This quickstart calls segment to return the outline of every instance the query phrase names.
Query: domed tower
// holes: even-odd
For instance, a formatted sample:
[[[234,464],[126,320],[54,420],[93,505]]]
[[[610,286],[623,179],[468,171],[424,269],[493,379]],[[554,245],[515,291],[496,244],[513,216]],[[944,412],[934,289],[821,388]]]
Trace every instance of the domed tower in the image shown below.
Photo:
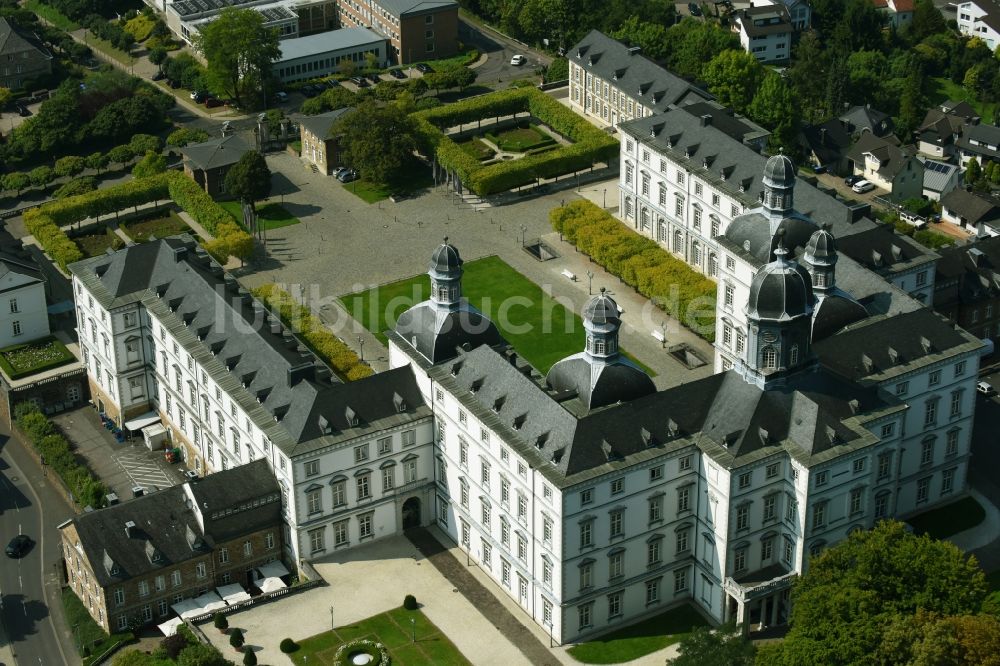
[[[553,365],[546,377],[547,385],[560,392],[573,391],[587,408],[591,409],[631,400],[655,392],[655,386],[647,374],[619,353],[619,333],[621,321],[617,304],[602,287],[600,294],[591,298],[583,310],[584,326],[586,333],[585,351],[566,358]]]
[[[764,169],[762,183],[764,188],[763,201],[764,214],[770,220],[772,234],[776,232],[778,223],[793,213],[793,192],[796,179],[794,163],[787,156],[780,154],[768,159]]]
[[[815,302],[811,277],[806,269],[787,258],[787,251],[779,238],[774,260],[759,269],[752,280],[746,312],[748,321],[748,349],[746,361],[739,362],[737,368],[747,381],[763,388],[783,383],[790,374],[813,365],[810,343],[812,316]]]
[[[401,340],[418,352],[433,365],[454,358],[462,345],[472,349],[486,343],[491,346],[504,343],[503,339],[493,322],[462,298],[461,282],[463,262],[457,249],[446,239],[432,254],[428,272],[431,283],[431,298],[413,306],[399,317],[394,330]]]
[[[812,277],[812,286],[815,294],[820,295],[832,292],[835,288],[835,268],[838,258],[835,239],[829,229],[829,225],[825,225],[813,233],[805,247],[802,259],[805,266]]]

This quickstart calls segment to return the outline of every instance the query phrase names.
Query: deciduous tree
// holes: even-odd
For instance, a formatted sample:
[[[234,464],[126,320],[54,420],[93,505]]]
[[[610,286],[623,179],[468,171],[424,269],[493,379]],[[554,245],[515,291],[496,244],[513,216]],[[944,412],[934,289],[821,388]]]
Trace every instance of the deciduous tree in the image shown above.
[[[82,172],[85,167],[86,161],[83,157],[75,156],[67,156],[56,160],[54,171],[57,177],[70,177],[75,176]]]
[[[710,60],[702,71],[702,78],[708,85],[710,92],[716,96],[721,104],[731,107],[739,113],[745,113],[749,107],[766,71],[755,56],[742,50],[731,49],[722,52]]]
[[[135,178],[143,178],[155,175],[166,171],[166,157],[159,153],[151,150],[146,152],[143,158],[133,167],[132,174]]]
[[[280,55],[277,31],[264,26],[264,17],[255,10],[226,7],[214,21],[202,26],[194,45],[208,62],[206,75],[209,88],[215,92],[233,98],[241,108],[259,97],[257,93],[270,74],[272,64]]]
[[[15,191],[16,195],[20,195],[21,191],[28,187],[31,183],[30,177],[26,174],[21,172],[12,172],[3,176],[2,183],[4,190]]]
[[[708,627],[696,627],[678,643],[679,656],[667,662],[669,666],[753,666],[756,651],[753,644],[743,636],[737,628],[731,623],[714,630]]]
[[[344,114],[333,129],[333,133],[339,136],[345,162],[357,169],[364,179],[377,183],[390,183],[398,179],[405,166],[411,163],[416,145],[414,121],[401,109],[393,105],[378,107],[374,102],[366,102],[350,113]]]
[[[247,151],[226,175],[225,180],[226,192],[252,205],[268,196],[271,190],[271,173],[263,155],[256,151]]]
[[[668,39],[667,35],[668,29],[663,23],[643,21],[637,16],[633,15],[624,22],[619,29],[611,33],[612,37],[629,44],[641,47],[642,53],[655,60],[665,60],[667,56]]]

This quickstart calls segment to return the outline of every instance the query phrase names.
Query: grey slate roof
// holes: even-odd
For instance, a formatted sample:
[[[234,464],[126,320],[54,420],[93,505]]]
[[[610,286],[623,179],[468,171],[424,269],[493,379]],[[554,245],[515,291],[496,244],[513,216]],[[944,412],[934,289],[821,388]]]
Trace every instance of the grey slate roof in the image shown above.
[[[902,149],[890,142],[871,133],[864,133],[859,139],[847,152],[846,156],[857,164],[863,165],[865,161],[864,155],[869,152],[878,159],[879,163],[878,173],[884,178],[891,182],[899,172],[903,170],[911,157]]]
[[[891,116],[869,106],[858,105],[853,107],[838,118],[845,123],[847,130],[852,133],[862,133],[867,131],[884,138],[893,133],[894,129],[894,123]]]
[[[4,17],[0,17],[0,56],[10,54],[16,53],[27,50],[33,50],[46,59],[50,59],[53,57],[33,38],[28,36],[17,29]]]
[[[956,142],[957,146],[964,151],[992,158],[1000,158],[1000,128],[986,124],[978,124],[976,125],[967,125],[963,130],[962,134]]]
[[[319,138],[329,138],[331,129],[339,118],[345,113],[352,109],[348,108],[340,108],[320,114],[302,116],[297,119],[300,126]]]
[[[458,3],[454,0],[377,0],[377,4],[381,5],[385,9],[396,16],[426,14],[453,8],[458,9]]]
[[[935,283],[934,306],[939,309],[960,304],[970,304],[986,299],[995,299],[1000,292],[1000,236],[978,240],[971,244],[953,246],[940,249],[941,258],[938,262]]]
[[[765,36],[775,34],[790,33],[792,28],[787,7],[780,3],[775,5],[765,5],[738,10],[734,17],[739,23],[746,34],[751,37]]]
[[[925,158],[921,160],[924,166],[924,174],[923,185],[924,189],[929,189],[936,192],[943,192],[945,187],[947,187],[954,174],[959,168],[957,165]]]
[[[694,101],[686,104],[682,104],[679,108],[700,119],[704,116],[710,116],[710,121],[712,125],[734,139],[743,143],[749,143],[761,140],[770,136],[770,132],[741,115],[737,115],[733,110],[713,101]]]
[[[464,344],[475,347],[481,344],[492,345],[504,344],[504,340],[495,325],[478,310],[463,299],[458,308],[451,311],[440,310],[430,299],[419,303],[406,311],[398,318],[395,328],[396,333],[411,346],[432,363],[438,363],[453,358],[457,353],[456,348]]]
[[[44,279],[40,269],[32,259],[23,257],[0,250],[0,278],[9,273],[15,273],[41,281]]]
[[[281,40],[278,42],[280,53],[278,63],[309,57],[323,53],[340,50],[359,47],[375,43],[385,44],[385,37],[367,28],[361,27],[347,27],[307,36]]]
[[[265,460],[258,460],[245,465],[221,471],[189,484],[175,486],[99,510],[81,514],[72,519],[79,535],[80,544],[101,586],[105,586],[168,568],[208,552],[218,543],[271,527],[279,531],[281,524],[281,507],[279,487]],[[189,486],[199,505],[189,507],[185,486]],[[132,536],[126,535],[125,524],[130,521],[136,523]],[[116,564],[120,572],[113,576],[106,562]],[[199,524],[199,512],[204,519],[204,531]],[[150,557],[154,552],[160,557],[156,562]],[[212,518],[219,511],[227,515]]]
[[[926,363],[937,362],[945,351],[955,352],[961,350],[973,351],[982,347],[983,343],[965,331],[952,325],[941,315],[927,308],[886,318],[873,318],[862,321],[831,337],[813,345],[813,349],[824,366],[850,381],[858,381],[876,375],[902,374]]]
[[[838,249],[841,254],[850,257],[870,270],[880,275],[887,275],[910,269],[923,264],[931,264],[938,259],[937,253],[920,245],[905,235],[897,234],[891,225],[881,224],[869,230],[838,240]]]
[[[654,148],[658,151],[668,154],[695,174],[751,208],[759,206],[762,193],[762,175],[768,158],[739,143],[717,128],[710,126],[701,126],[699,119],[680,110],[668,110],[661,114],[628,121],[619,125],[619,130]],[[874,223],[866,218],[854,220],[857,215],[844,203],[822,192],[801,179],[795,185],[794,202],[796,210],[819,224],[829,223],[837,239],[872,227]],[[792,241],[786,238],[790,250]]]
[[[866,318],[869,314],[865,307],[844,292],[838,289],[832,293],[821,296],[814,309],[813,316],[811,341],[815,343],[832,335],[849,325]]]
[[[969,225],[975,225],[980,222],[989,223],[1000,221],[1000,201],[991,197],[982,196],[957,186],[941,198],[941,204],[964,219]]]
[[[599,78],[611,82],[629,95],[645,100],[644,104],[657,111],[664,111],[685,101],[702,101],[712,99],[710,94],[661,67],[636,51],[630,53],[630,48],[597,30],[592,30],[580,42],[567,52],[567,57],[586,70]]]
[[[274,444],[291,456],[319,445],[318,441],[352,432],[359,433],[381,419],[415,418],[423,407],[411,370],[405,369],[378,374],[352,383],[348,392],[315,357],[260,304],[204,254],[187,234],[125,248],[112,254],[75,262],[68,269],[80,278],[103,307],[110,309],[138,301],[168,325],[172,332],[221,387],[234,398]],[[343,417],[345,400],[363,420],[357,429],[345,426]],[[337,429],[322,438],[317,421],[320,413]],[[402,416],[395,407],[393,396],[396,392],[404,398],[408,408]]]
[[[629,401],[656,391],[652,380],[647,374],[626,358],[619,355],[613,363],[590,363],[584,351],[561,360],[552,366],[546,378],[547,383],[556,390],[576,392],[580,401],[589,409],[594,409],[622,401]]]
[[[837,119],[831,119],[819,125],[808,125],[802,128],[802,136],[806,145],[816,156],[823,166],[837,161],[851,144],[851,139],[843,124]]]
[[[198,169],[206,170],[234,164],[247,152],[253,148],[237,134],[232,134],[226,137],[214,138],[204,142],[186,145],[180,149],[184,159]]]

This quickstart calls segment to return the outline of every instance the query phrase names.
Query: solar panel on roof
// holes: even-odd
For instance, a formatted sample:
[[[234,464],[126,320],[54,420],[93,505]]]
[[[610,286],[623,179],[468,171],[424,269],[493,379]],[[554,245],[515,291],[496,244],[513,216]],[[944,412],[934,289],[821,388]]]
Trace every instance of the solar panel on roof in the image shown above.
[[[946,173],[950,171],[950,166],[942,163],[928,161],[925,164],[925,168],[929,169],[934,172],[942,173]]]

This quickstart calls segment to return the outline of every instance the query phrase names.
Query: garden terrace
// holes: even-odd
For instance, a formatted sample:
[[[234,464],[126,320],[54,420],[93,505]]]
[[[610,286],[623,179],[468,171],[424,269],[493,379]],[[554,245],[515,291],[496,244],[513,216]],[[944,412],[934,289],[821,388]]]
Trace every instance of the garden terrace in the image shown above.
[[[17,379],[70,363],[77,360],[63,343],[52,336],[35,341],[11,346],[0,350],[0,366],[10,379]]]

